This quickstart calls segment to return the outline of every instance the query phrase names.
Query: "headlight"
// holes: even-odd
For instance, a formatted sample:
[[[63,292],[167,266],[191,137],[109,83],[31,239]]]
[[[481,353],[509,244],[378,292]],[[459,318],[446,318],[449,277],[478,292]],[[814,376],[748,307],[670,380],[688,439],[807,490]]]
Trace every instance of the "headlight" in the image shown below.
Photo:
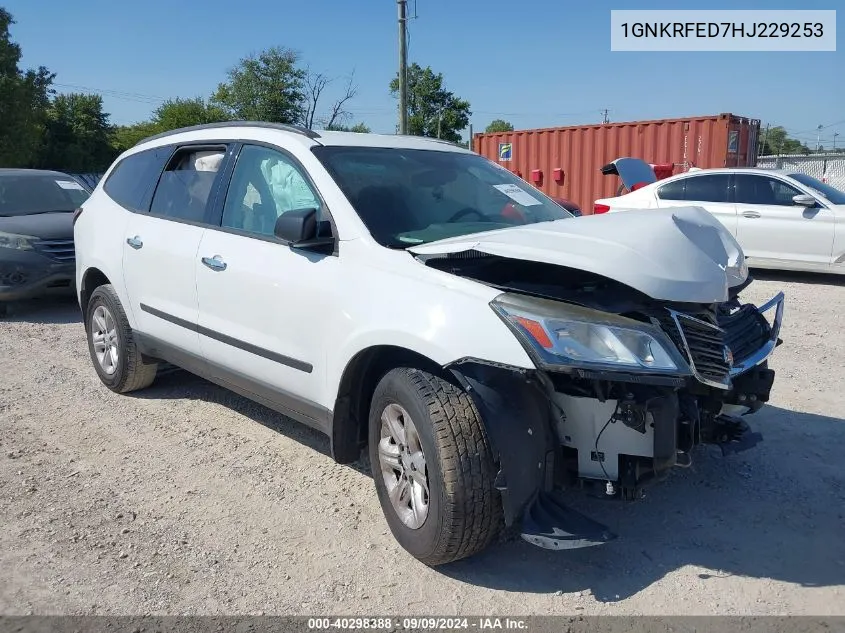
[[[30,236],[0,232],[0,248],[8,248],[20,250],[33,250],[32,241],[38,238]]]
[[[588,369],[683,374],[689,374],[689,368],[668,336],[655,326],[612,314],[554,301],[508,294],[502,294],[491,302],[491,306],[517,335],[538,363],[548,369],[561,369],[568,366]]]

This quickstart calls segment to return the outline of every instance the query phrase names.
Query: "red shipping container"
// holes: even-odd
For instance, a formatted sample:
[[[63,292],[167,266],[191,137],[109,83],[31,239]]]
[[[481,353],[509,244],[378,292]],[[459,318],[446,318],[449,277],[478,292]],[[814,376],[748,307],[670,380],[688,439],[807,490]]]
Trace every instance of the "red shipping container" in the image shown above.
[[[580,206],[584,214],[592,214],[594,200],[617,195],[619,177],[601,175],[600,168],[616,158],[635,157],[655,165],[658,177],[667,177],[669,165],[676,174],[693,167],[705,168],[755,166],[760,124],[759,120],[728,114],[686,118],[601,124],[473,135],[472,149],[516,173],[530,175],[536,171],[549,174],[566,173],[565,179],[545,178],[535,184],[548,195],[571,200]]]

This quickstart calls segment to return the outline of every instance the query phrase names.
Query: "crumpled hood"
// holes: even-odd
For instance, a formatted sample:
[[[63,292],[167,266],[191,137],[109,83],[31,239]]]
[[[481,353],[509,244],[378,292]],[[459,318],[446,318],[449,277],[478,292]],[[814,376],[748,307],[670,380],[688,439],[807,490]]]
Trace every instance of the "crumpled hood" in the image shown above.
[[[632,210],[617,214],[595,215],[497,230],[447,239],[406,249],[417,255],[435,255],[474,250],[498,256],[559,265],[595,273],[627,285],[655,299],[676,302],[709,303],[729,300],[729,288],[744,282],[748,271],[739,272],[738,262],[744,262],[744,255],[734,237],[717,219],[701,207],[676,207],[663,209]]]

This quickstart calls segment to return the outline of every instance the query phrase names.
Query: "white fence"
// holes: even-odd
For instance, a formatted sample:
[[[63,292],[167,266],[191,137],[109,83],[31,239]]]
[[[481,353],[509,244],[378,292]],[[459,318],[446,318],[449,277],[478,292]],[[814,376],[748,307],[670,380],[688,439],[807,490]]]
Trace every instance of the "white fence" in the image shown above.
[[[841,191],[845,191],[845,154],[835,154],[831,154],[764,156],[759,157],[757,161],[757,167],[795,170],[800,173],[806,174],[827,183]]]

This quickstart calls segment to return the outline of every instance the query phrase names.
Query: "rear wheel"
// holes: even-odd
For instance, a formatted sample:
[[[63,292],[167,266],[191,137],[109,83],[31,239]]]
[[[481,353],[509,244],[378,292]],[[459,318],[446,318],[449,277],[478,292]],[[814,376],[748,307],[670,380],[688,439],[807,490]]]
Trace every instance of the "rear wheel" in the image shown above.
[[[149,386],[155,379],[158,364],[145,363],[137,347],[133,332],[113,286],[108,284],[96,287],[89,300],[86,312],[86,330],[90,355],[96,371],[102,382],[110,389],[119,393],[126,393]]]
[[[493,485],[496,468],[483,424],[469,396],[458,387],[425,371],[411,368],[397,368],[386,374],[375,389],[369,418],[369,453],[378,496],[387,521],[394,536],[404,549],[427,565],[439,565],[470,556],[486,548],[497,535],[501,522],[501,500]]]

